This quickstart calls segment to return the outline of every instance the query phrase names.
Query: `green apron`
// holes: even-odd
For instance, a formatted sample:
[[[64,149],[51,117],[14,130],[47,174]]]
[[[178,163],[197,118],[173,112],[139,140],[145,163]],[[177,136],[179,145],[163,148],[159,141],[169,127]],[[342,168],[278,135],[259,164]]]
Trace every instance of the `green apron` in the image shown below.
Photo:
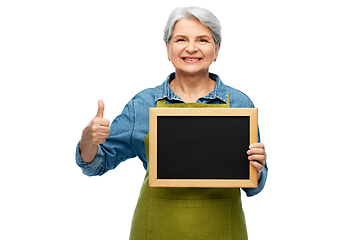
[[[246,224],[241,202],[240,189],[234,188],[150,188],[148,179],[149,173],[147,169],[133,218],[130,236],[130,240],[233,240],[247,240],[247,233]],[[221,108],[229,108],[231,103],[225,104],[183,103],[175,104],[166,104],[166,100],[160,100],[156,103],[158,108],[171,107],[194,108],[202,107]],[[145,142],[146,153],[148,158],[148,152],[149,134],[146,135]]]

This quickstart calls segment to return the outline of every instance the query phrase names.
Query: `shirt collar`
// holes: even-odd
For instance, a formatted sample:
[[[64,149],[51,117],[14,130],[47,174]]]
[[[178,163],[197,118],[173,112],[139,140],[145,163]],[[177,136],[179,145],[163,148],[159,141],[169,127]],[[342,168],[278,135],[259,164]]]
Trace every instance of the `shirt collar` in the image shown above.
[[[216,83],[215,87],[212,92],[205,96],[201,97],[201,99],[219,99],[224,102],[228,104],[228,94],[225,86],[218,75],[211,73],[209,73],[209,77],[215,81],[216,81]],[[170,83],[174,78],[175,80],[175,73],[171,73],[167,78],[165,82],[161,85],[159,87],[155,96],[155,101],[156,101],[167,98],[169,100],[175,100],[182,101],[180,97],[175,94],[171,89],[170,87]]]

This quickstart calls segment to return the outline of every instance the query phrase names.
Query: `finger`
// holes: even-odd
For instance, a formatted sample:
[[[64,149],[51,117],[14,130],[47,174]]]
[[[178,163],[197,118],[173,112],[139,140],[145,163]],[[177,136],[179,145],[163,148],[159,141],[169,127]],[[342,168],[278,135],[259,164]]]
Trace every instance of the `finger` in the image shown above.
[[[107,139],[109,137],[109,133],[100,133],[99,135],[98,133],[98,138],[101,139]]]
[[[250,164],[254,167],[256,167],[254,168],[258,171],[256,172],[261,172],[264,168],[265,167],[258,162],[256,161],[250,161]]]
[[[92,131],[93,136],[96,136],[100,134],[109,134],[110,130],[110,127],[104,127],[98,126],[100,127],[94,127],[92,130]]]
[[[101,144],[105,142],[107,140],[105,139],[96,139],[98,140],[93,140],[93,143],[97,144]]]
[[[100,126],[105,127],[109,127],[110,125],[110,121],[108,119],[104,118],[99,118],[97,119],[96,120],[96,124],[98,124]]]
[[[108,133],[110,132],[110,128],[109,126],[105,126],[95,125],[91,127],[91,132],[93,136],[97,136],[99,134],[104,133]]]
[[[104,103],[101,99],[99,100],[98,101],[98,111],[96,115],[96,117],[103,118],[104,114],[104,110],[105,106],[104,107]]]
[[[266,154],[264,149],[262,148],[252,148],[248,150],[247,153],[249,155],[257,154],[260,155],[264,155]]]
[[[257,161],[263,165],[265,164],[266,160],[266,155],[262,155],[254,154],[255,155],[251,155],[247,158],[251,161]]]
[[[93,135],[92,138],[92,142],[96,144],[100,144],[104,142],[105,142],[109,135],[110,134],[95,134],[97,135]]]
[[[99,128],[99,132],[102,133],[104,133],[109,134],[110,130],[110,127],[106,126],[100,126]]]
[[[250,149],[255,148],[260,148],[265,149],[265,147],[263,143],[254,143],[249,146]]]

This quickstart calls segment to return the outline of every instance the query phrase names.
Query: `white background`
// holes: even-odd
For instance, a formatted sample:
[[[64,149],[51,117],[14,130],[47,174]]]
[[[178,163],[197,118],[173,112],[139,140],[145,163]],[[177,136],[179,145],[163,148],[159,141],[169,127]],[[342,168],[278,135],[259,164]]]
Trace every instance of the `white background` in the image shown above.
[[[105,101],[105,117],[113,120],[132,97],[141,90],[161,84],[174,68],[167,59],[165,45],[162,40],[163,29],[170,11],[177,6],[199,5],[213,11],[223,26],[223,41],[218,60],[209,70],[220,75],[225,83],[247,93],[259,109],[259,121],[262,139],[268,152],[269,177],[264,191],[254,197],[248,198],[242,195],[250,239],[360,239],[359,228],[359,135],[360,25],[360,7],[358,1],[339,0],[267,1],[169,1],[93,1],[89,0],[31,1],[4,1],[0,3],[1,156],[0,193],[0,239],[128,239],[132,216],[145,172],[139,159],[131,159],[101,177],[85,177],[75,163],[75,147],[81,135],[82,130],[96,113],[98,98]]]

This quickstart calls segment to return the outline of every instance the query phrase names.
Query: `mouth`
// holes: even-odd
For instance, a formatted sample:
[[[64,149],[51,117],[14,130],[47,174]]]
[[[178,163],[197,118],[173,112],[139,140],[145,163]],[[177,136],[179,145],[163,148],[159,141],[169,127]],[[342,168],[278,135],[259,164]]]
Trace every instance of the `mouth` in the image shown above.
[[[186,62],[194,62],[192,63],[197,62],[198,62],[202,60],[202,58],[192,57],[183,57],[182,60]]]

